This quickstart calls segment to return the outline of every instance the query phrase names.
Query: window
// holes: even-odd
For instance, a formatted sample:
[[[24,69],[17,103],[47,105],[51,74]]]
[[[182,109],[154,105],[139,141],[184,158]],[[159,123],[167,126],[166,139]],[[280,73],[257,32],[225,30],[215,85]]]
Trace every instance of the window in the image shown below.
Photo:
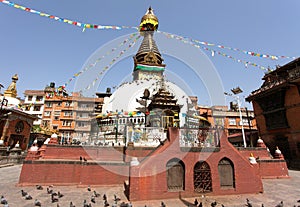
[[[78,122],[77,125],[77,127],[86,127],[87,125],[87,123],[83,122]]]
[[[51,112],[49,111],[45,111],[44,114],[44,116],[51,116]]]
[[[27,106],[25,106],[25,111],[30,111],[31,106],[29,105]]]
[[[79,108],[88,108],[92,106],[89,104],[79,104],[79,106],[78,104]]]
[[[60,116],[60,111],[54,111],[54,116]]]
[[[43,101],[43,96],[37,96],[36,99],[37,102],[39,102]]]
[[[194,169],[194,191],[198,193],[201,193],[212,192],[212,184],[211,171],[209,165],[204,161],[199,161],[195,164]]]
[[[72,122],[73,121],[65,120],[63,122],[63,126],[71,126]]]
[[[42,126],[46,127],[50,125],[48,124],[51,123],[47,120],[44,120],[43,119]]]
[[[236,125],[236,119],[234,118],[230,118],[228,119],[229,125]]]
[[[224,126],[224,118],[216,117],[215,120],[215,125],[220,126]]]
[[[28,96],[28,101],[32,101],[33,96]]]
[[[41,110],[41,106],[34,106],[34,111],[40,111]]]
[[[64,114],[64,116],[68,116],[69,117],[73,116],[73,112],[71,111],[65,111]]]
[[[65,106],[73,106],[73,102],[71,101],[67,101],[66,103],[65,101]]]
[[[48,107],[52,107],[52,103],[50,102],[45,102],[45,106]]]
[[[243,117],[242,121],[239,122],[240,127],[241,125],[246,126],[248,126],[249,122],[248,124],[248,119],[244,118]]]
[[[57,106],[61,106],[62,104],[62,102],[59,102],[58,101]]]
[[[80,113],[79,112],[78,117],[83,118],[88,118],[89,116],[89,114],[87,113]]]

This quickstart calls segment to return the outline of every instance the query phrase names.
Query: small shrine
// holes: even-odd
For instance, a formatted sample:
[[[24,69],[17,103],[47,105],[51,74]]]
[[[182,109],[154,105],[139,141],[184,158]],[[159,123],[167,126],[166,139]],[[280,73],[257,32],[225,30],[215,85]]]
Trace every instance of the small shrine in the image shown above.
[[[37,118],[22,111],[20,107],[20,101],[17,97],[17,90],[16,83],[18,79],[18,75],[16,73],[12,78],[12,82],[5,91],[3,96],[0,97],[1,106],[0,113],[0,136],[1,134],[0,141],[0,150],[2,155],[9,155],[12,150],[16,151],[14,148],[16,147],[23,151],[27,149],[28,144],[30,135],[30,131],[34,120]]]
[[[149,118],[150,126],[157,127],[163,127],[165,130],[169,127],[179,127],[180,123],[179,115],[180,111],[180,106],[177,102],[177,100],[174,95],[169,92],[165,87],[163,80],[162,79],[162,84],[161,88],[159,88],[158,92],[153,95],[151,101],[151,102],[148,107],[148,110],[153,113],[151,113]]]

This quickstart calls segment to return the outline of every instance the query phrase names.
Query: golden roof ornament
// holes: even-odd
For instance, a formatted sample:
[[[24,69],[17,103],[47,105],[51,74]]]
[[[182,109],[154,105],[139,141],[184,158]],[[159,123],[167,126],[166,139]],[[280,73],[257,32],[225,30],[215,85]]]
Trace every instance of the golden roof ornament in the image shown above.
[[[150,7],[152,6],[150,6],[145,14],[142,18],[140,24],[139,31],[153,31],[157,30],[158,26],[158,19],[155,15],[152,8]]]
[[[12,81],[11,83],[5,91],[4,94],[4,96],[9,97],[11,97],[16,98],[17,96],[17,94],[16,83],[18,79],[18,75],[16,73],[13,77],[12,75]]]

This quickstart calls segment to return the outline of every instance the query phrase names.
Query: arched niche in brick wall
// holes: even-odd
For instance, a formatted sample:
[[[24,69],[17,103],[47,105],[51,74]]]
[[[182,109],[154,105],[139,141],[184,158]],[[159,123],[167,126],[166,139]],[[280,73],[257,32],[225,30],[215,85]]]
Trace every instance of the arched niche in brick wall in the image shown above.
[[[177,158],[172,158],[174,159],[169,160],[166,165],[167,171],[167,183],[168,191],[180,191],[184,190],[185,182],[185,166],[182,160],[181,160]]]
[[[225,157],[226,158],[221,159],[218,164],[218,169],[220,181],[220,187],[223,188],[235,188],[235,179],[234,166],[233,162],[229,159]]]

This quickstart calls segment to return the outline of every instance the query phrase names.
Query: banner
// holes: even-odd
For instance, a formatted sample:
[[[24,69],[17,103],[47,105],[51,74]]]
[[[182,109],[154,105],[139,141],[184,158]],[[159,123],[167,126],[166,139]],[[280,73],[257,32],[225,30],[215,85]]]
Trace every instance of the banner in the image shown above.
[[[67,19],[66,19],[52,15],[39,11],[26,7],[20,5],[6,0],[0,0],[0,2],[9,6],[34,14],[36,14],[42,17],[46,17],[53,20],[65,23],[76,26],[81,27],[84,32],[86,28],[89,29],[97,29],[101,30],[108,29],[116,30],[125,29],[134,29],[138,30],[138,28],[137,27],[123,26],[102,25],[92,24],[86,23],[82,23],[80,22]]]

